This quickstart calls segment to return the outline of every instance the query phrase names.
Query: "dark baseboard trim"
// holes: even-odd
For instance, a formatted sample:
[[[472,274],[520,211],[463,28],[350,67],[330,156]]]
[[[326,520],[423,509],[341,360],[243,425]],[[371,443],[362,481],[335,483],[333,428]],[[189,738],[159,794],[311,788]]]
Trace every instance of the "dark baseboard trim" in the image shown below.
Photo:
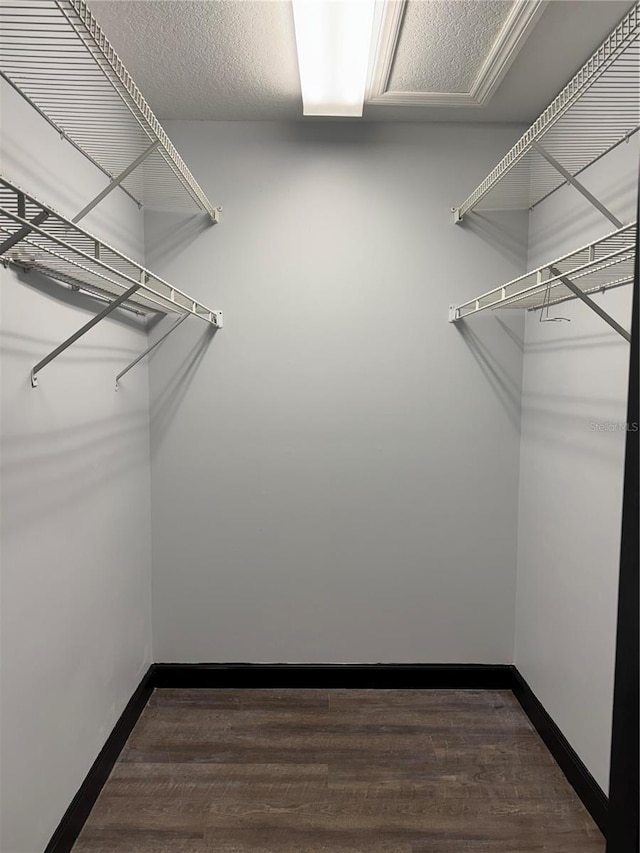
[[[607,797],[582,761],[517,669],[513,667],[513,678],[512,691],[549,750],[586,808],[605,837],[607,832],[609,806]]]
[[[458,664],[262,664],[238,663],[216,664],[207,663],[192,664],[162,663],[155,665],[154,687],[209,688],[344,688],[367,689],[510,689],[512,684],[512,667],[508,665]]]
[[[154,668],[152,664],[121,715],[60,822],[45,850],[44,853],[69,853],[82,829],[115,763],[149,698],[153,690]]]
[[[455,664],[294,664],[206,663],[194,664],[160,663],[150,667],[122,714],[43,853],[70,853],[75,842],[96,800],[154,688],[263,688],[446,689],[499,689],[512,691],[568,780],[606,838],[608,799],[517,669],[513,665]]]

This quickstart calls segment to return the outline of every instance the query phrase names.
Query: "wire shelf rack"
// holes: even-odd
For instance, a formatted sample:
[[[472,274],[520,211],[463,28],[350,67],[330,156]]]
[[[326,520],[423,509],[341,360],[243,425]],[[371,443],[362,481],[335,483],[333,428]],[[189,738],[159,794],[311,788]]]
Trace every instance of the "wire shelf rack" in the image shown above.
[[[137,284],[139,288],[122,305],[144,313],[157,312],[195,315],[216,328],[222,324],[222,312],[210,309],[160,278],[136,262],[97,238],[7,180],[0,176],[0,259],[6,263],[11,263],[26,271],[36,271],[70,286],[110,300],[121,295]]]
[[[188,169],[83,0],[3,0],[0,4],[0,73],[56,130],[113,181],[139,158],[145,158],[121,183],[122,188],[141,206],[200,208],[215,222],[219,215]]]
[[[567,181],[535,147],[540,145],[574,177],[640,129],[640,4],[636,3],[619,25],[490,174],[459,207],[453,208],[455,222],[459,221],[472,210],[510,210],[533,208]]]
[[[637,224],[632,223],[528,273],[467,302],[450,309],[450,321],[455,322],[482,311],[506,308],[532,310],[555,305],[579,296],[564,283],[568,280],[586,296],[633,282]]]

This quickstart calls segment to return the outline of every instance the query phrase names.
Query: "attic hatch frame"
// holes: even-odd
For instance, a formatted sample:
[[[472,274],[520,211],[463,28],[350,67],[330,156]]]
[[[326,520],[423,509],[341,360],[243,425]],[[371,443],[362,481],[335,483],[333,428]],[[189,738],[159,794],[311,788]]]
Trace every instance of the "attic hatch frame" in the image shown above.
[[[218,222],[220,209],[212,205],[180,156],[90,11],[85,0],[6,0],[0,6],[0,74],[56,131],[108,177],[110,184],[78,214],[78,221],[118,185],[140,206],[196,206],[206,213],[211,223]]]
[[[93,327],[119,307],[127,307],[140,313],[159,312],[180,314],[180,322],[190,316],[197,316],[216,329],[223,326],[223,312],[208,308],[154,274],[140,264],[123,254],[0,175],[0,259],[6,267],[11,264],[26,272],[35,271],[109,302],[104,309],[37,363],[31,370],[31,387],[37,387],[39,372]],[[115,383],[145,356],[181,324],[176,322],[164,335],[119,373]]]
[[[627,270],[625,279],[601,280],[605,267],[596,255],[601,243],[625,235],[628,241],[611,265],[629,261],[630,250],[632,267],[635,248],[635,223],[625,226],[576,176],[640,130],[640,3],[637,2],[600,47],[488,176],[460,206],[452,208],[455,223],[461,223],[466,215],[477,208],[488,210],[530,210],[563,186],[570,185],[619,230],[579,250],[465,303],[449,307],[449,321],[455,323],[470,315],[486,309],[526,307],[530,310],[542,309],[547,286],[563,285],[561,298],[557,296],[549,305],[578,297],[629,342],[631,336],[610,315],[589,297],[589,292],[606,290],[633,281],[633,271]],[[557,265],[585,252],[589,253],[588,261],[580,263],[573,269],[562,272]],[[531,276],[536,276],[536,281],[514,295],[507,292]],[[588,287],[581,287],[577,280],[587,281]],[[599,285],[590,286],[596,278]],[[541,280],[546,272],[548,280]]]

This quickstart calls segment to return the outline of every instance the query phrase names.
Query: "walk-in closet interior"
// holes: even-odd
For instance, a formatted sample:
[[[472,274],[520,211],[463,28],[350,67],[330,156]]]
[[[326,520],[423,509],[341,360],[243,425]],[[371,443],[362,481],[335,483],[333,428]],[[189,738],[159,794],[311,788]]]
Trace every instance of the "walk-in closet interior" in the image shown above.
[[[620,0],[0,0],[0,598],[0,853],[638,853],[638,468],[637,234],[640,107],[640,4]]]

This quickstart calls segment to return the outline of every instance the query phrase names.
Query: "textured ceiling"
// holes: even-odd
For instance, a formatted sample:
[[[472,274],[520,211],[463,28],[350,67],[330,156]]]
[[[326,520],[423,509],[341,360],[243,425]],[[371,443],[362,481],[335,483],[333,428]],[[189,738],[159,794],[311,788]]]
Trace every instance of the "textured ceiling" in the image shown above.
[[[387,90],[422,92],[469,92],[484,62],[508,15],[513,3],[502,0],[459,0],[452,2],[409,0],[406,7]]]
[[[90,0],[91,9],[155,112],[163,119],[238,120],[303,120],[290,0]],[[508,121],[529,122],[536,118],[633,4],[633,0],[552,0],[541,14],[492,97],[484,106],[428,106],[373,103],[365,107],[364,120]],[[390,77],[391,86],[413,91],[465,91],[513,6],[512,0],[408,0],[398,42],[399,49]],[[436,32],[428,21],[437,18]]]
[[[253,0],[221,0],[112,0],[112,2],[90,2],[90,8],[154,110],[163,118],[190,119],[258,119],[291,118],[301,113],[302,108],[291,6],[288,2]]]

